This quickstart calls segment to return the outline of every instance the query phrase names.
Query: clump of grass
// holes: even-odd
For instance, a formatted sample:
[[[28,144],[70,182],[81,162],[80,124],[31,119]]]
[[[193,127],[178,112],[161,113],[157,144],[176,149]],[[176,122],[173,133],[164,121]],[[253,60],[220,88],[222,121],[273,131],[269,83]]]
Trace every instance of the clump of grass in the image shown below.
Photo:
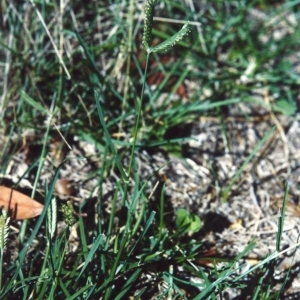
[[[151,0],[146,3],[143,42],[146,52],[144,73],[136,56],[132,55],[134,64],[139,70],[139,81],[132,75],[130,81],[141,85],[141,90],[132,88],[128,96],[134,103],[132,107],[123,105],[123,95],[110,79],[110,68],[99,71],[98,57],[108,62],[109,55],[117,55],[114,51],[120,40],[126,40],[127,31],[122,27],[123,21],[113,6],[114,30],[108,30],[97,43],[89,38],[99,31],[95,24],[107,10],[87,4],[87,19],[94,17],[91,27],[80,28],[77,23],[82,15],[73,13],[82,9],[81,3],[74,1],[75,8],[69,7],[72,13],[66,22],[65,37],[77,45],[67,52],[72,61],[64,65],[69,75],[65,79],[61,67],[61,58],[47,52],[51,44],[47,43],[47,36],[52,33],[43,31],[48,24],[55,24],[56,19],[48,20],[49,16],[65,13],[63,7],[57,7],[55,3],[36,3],[33,12],[38,11],[38,18],[26,28],[29,45],[34,45],[36,53],[27,52],[24,58],[19,39],[6,47],[14,56],[15,65],[23,65],[25,76],[16,68],[16,78],[12,78],[12,95],[16,89],[24,91],[11,108],[8,100],[1,103],[6,119],[11,121],[10,133],[19,132],[18,138],[22,139],[22,130],[35,127],[42,120],[46,120],[37,138],[42,145],[42,151],[31,167],[36,171],[33,183],[33,194],[37,191],[45,161],[47,145],[57,123],[63,137],[71,132],[95,145],[98,150],[102,165],[93,175],[98,177],[99,196],[93,209],[89,208],[93,199],[85,199],[77,206],[70,203],[60,206],[66,226],[58,230],[59,215],[54,195],[54,186],[64,162],[57,168],[49,185],[45,181],[45,210],[35,223],[24,222],[20,235],[21,249],[15,262],[3,271],[3,253],[8,231],[7,219],[0,217],[0,225],[2,242],[0,268],[3,281],[0,285],[1,297],[9,299],[17,295],[25,299],[33,296],[37,299],[96,299],[150,298],[217,299],[228,287],[246,291],[249,278],[260,285],[253,291],[253,299],[279,297],[284,289],[276,294],[271,292],[273,282],[265,280],[267,273],[276,268],[277,264],[276,258],[285,253],[280,247],[284,217],[283,208],[279,220],[276,250],[255,266],[249,269],[240,261],[254,248],[255,242],[250,242],[235,258],[206,257],[203,253],[203,242],[197,233],[201,227],[201,218],[187,210],[179,209],[172,224],[165,215],[165,186],[161,190],[157,207],[150,204],[151,193],[145,190],[152,176],[143,181],[137,170],[136,153],[140,147],[170,145],[169,141],[163,140],[164,133],[171,126],[197,119],[199,113],[215,115],[222,118],[222,108],[250,99],[251,90],[256,80],[283,97],[284,93],[294,94],[292,87],[285,89],[278,83],[285,77],[280,73],[285,67],[279,63],[276,72],[267,73],[266,63],[274,58],[276,54],[258,50],[264,46],[259,40],[249,40],[255,28],[243,21],[243,16],[253,8],[245,1],[229,6],[221,1],[214,4],[202,18],[202,32],[199,31],[198,15],[181,4],[165,3],[171,18],[175,19],[178,11],[188,19],[194,19],[198,30],[191,31],[191,22],[184,24],[181,29],[170,28],[171,34],[154,29],[153,17],[158,1]],[[187,102],[170,101],[170,95],[157,107],[156,102],[167,81],[173,75],[178,75],[174,85],[178,86],[188,77],[202,83]],[[165,82],[159,83],[155,93],[147,88],[147,75],[151,72],[150,55],[156,60],[163,73],[169,73]],[[110,215],[105,214],[101,186],[110,170],[114,175],[115,185],[110,200]],[[170,51],[180,42],[182,58],[170,67],[159,62],[161,52]],[[15,37],[23,25],[15,11],[29,7],[13,7],[8,14],[9,25]],[[132,132],[132,138],[127,141],[113,139],[112,135],[122,121],[124,127]],[[46,239],[46,245],[32,250],[33,256],[32,260],[27,259],[33,241]],[[282,106],[290,106],[285,111],[292,114],[296,111],[292,95]],[[266,49],[275,47],[279,54],[284,52],[279,42],[268,40]],[[233,184],[245,165],[243,165],[225,191],[224,198],[228,197]],[[153,36],[166,39],[158,45],[151,46]],[[250,69],[247,55],[253,56],[255,62]],[[186,69],[183,61],[190,58],[191,70]],[[226,62],[219,62],[219,54],[226,54]],[[118,60],[116,56],[112,67],[119,71]],[[81,213],[87,206],[89,214],[87,219]],[[272,109],[279,110],[281,104],[276,102]],[[248,79],[246,83],[235,80],[239,77]],[[300,79],[290,77],[291,85]],[[238,50],[241,44],[247,56]],[[6,152],[2,161],[11,157]],[[198,264],[202,260],[207,260],[208,264]],[[50,57],[43,60],[44,52]],[[173,144],[178,143],[179,139],[173,139]],[[257,150],[250,154],[249,161]],[[41,19],[46,21],[39,27]],[[197,37],[204,35],[205,41]],[[161,290],[157,290],[154,286],[161,286]],[[296,249],[297,243],[290,248]],[[255,280],[258,273],[261,278]],[[76,218],[75,209],[79,211]],[[28,233],[29,225],[32,231]]]

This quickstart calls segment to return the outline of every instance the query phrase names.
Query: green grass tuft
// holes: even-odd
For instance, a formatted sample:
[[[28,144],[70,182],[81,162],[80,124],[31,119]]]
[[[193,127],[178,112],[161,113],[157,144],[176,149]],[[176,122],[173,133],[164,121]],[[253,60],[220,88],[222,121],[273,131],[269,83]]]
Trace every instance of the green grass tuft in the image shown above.
[[[31,197],[43,199],[44,209],[39,218],[13,223],[14,231],[9,230],[6,217],[0,215],[0,299],[222,299],[228,290],[235,291],[236,295],[253,299],[280,299],[284,297],[292,269],[287,270],[279,288],[274,275],[280,263],[279,258],[292,251],[295,259],[299,241],[285,249],[282,244],[288,193],[287,184],[273,245],[274,251],[250,267],[246,260],[258,245],[253,241],[245,244],[236,256],[211,252],[211,246],[204,241],[205,233],[204,222],[194,207],[174,208],[169,198],[171,178],[163,178],[163,169],[169,167],[174,154],[184,161],[183,149],[185,143],[195,141],[189,134],[168,135],[169,131],[198,122],[201,117],[221,120],[222,133],[226,141],[228,133],[225,122],[228,110],[233,108],[248,121],[251,117],[245,107],[255,107],[275,117],[283,115],[297,119],[300,76],[293,65],[294,54],[299,52],[300,25],[293,19],[299,17],[299,1],[268,3],[264,1],[215,1],[211,3],[149,0],[144,8],[138,1],[95,1],[84,3],[76,1],[39,1],[20,2],[4,1],[1,5],[0,29],[2,94],[0,98],[0,173],[3,186],[8,178],[19,188],[25,180],[30,188]],[[273,133],[273,129],[264,134],[217,198],[228,202],[234,186],[242,173]],[[59,196],[56,187],[59,177],[71,178],[76,195]],[[169,158],[159,165],[151,160],[143,164],[143,157],[153,153]]]

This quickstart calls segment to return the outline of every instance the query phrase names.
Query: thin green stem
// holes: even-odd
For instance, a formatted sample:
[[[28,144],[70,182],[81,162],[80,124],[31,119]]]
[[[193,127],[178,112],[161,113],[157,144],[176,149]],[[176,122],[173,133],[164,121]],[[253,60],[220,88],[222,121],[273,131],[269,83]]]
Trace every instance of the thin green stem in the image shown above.
[[[66,253],[67,245],[68,242],[67,235],[69,235],[69,228],[67,227],[64,231],[62,237],[61,236],[63,246],[63,250],[59,257],[56,258],[59,259],[59,264],[57,270],[52,270],[55,272],[53,273],[54,277],[50,293],[49,294],[49,299],[53,299],[55,291],[57,287],[59,277],[61,272],[64,259]]]
[[[50,235],[48,238],[46,250],[45,252],[43,264],[40,273],[40,277],[42,277],[43,276],[46,269],[47,260],[49,259],[50,248],[51,246],[51,242]],[[36,286],[36,294],[37,296],[40,292],[41,288],[42,287],[44,283],[40,282],[38,282]]]
[[[146,81],[146,77],[148,68],[149,58],[149,53],[147,53],[146,64],[144,74],[141,96],[136,106],[137,108],[137,112],[134,129],[133,136],[133,141],[131,151],[129,164],[128,169],[128,179],[125,183],[123,198],[123,206],[127,198],[127,194],[129,186],[129,179],[132,169],[134,158],[135,146],[136,148],[138,134],[139,130],[139,125],[141,114],[142,104],[142,100],[143,100]],[[126,224],[125,230],[122,238],[120,247],[118,250],[116,259],[114,264],[111,270],[110,277],[112,281],[125,246],[128,240],[128,236],[130,229],[131,218],[128,218]],[[107,288],[104,299],[109,299],[111,292],[111,288]]]
[[[114,263],[111,269],[109,278],[109,282],[112,282],[116,274],[116,271],[119,265],[121,257],[123,253],[126,242],[126,231],[123,236],[124,237],[125,235],[125,240],[124,238],[122,239],[120,248],[118,250],[117,255],[115,259]],[[112,288],[111,286],[106,290],[104,298],[106,300],[111,299],[110,296],[111,296]]]
[[[142,102],[144,95],[145,88],[146,82],[146,78],[148,67],[150,53],[147,53],[145,71],[144,70],[144,75],[142,89],[140,99],[137,103],[136,108],[137,106],[137,113],[136,118],[133,135],[133,141],[131,151],[129,164],[127,173],[128,179],[124,187],[124,191],[122,205],[124,206],[127,198],[127,194],[129,185],[129,180],[132,169],[134,157],[135,148],[137,144],[137,138],[139,130],[139,125],[141,113],[142,106]]]
[[[146,78],[148,67],[150,53],[147,53],[146,63],[143,81],[142,89],[141,94],[140,101],[137,101],[137,113],[135,125],[134,130],[134,137],[132,147],[128,169],[128,176],[130,175],[132,168],[134,156],[134,153],[137,142],[137,138],[139,129],[139,124],[141,113],[142,103],[144,95],[145,86],[146,82]]]

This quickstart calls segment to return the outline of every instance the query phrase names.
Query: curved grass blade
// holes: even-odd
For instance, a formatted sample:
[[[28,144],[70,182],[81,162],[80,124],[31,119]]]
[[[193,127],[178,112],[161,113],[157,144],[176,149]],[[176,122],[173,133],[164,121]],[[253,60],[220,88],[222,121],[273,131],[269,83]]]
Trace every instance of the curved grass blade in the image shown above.
[[[128,181],[128,177],[125,172],[120,161],[109,133],[105,122],[104,117],[103,111],[101,105],[100,106],[99,95],[98,93],[95,89],[94,93],[97,109],[100,121],[102,126],[108,143],[112,152],[114,159],[119,170],[122,176],[123,180]]]

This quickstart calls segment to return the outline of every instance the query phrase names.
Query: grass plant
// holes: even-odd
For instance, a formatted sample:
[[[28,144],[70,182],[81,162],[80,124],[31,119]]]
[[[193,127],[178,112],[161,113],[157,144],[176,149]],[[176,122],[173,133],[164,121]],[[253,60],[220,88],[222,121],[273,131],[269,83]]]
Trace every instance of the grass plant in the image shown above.
[[[38,219],[12,223],[18,230],[19,247],[13,247],[15,260],[5,254],[5,244],[10,243],[5,214],[0,217],[0,299],[222,299],[228,289],[238,290],[237,294],[248,299],[281,299],[290,275],[289,270],[280,290],[275,290],[274,272],[279,263],[277,258],[294,249],[294,257],[299,244],[298,240],[286,250],[281,248],[286,203],[288,191],[287,186],[278,224],[278,235],[274,240],[275,250],[252,267],[247,266],[245,258],[255,247],[255,241],[248,243],[236,257],[205,256],[204,244],[198,232],[202,224],[200,218],[191,211],[184,209],[176,210],[171,217],[166,214],[166,186],[150,185],[160,169],[153,170],[146,178],[142,176],[137,156],[144,149],[162,149],[171,155],[189,138],[173,137],[167,140],[166,133],[170,128],[198,121],[200,115],[221,120],[226,117],[226,109],[240,103],[260,105],[275,113],[279,112],[293,117],[298,110],[297,97],[300,75],[292,71],[291,55],[300,49],[299,41],[300,29],[285,16],[299,16],[299,1],[280,1],[274,6],[264,1],[217,1],[210,3],[150,0],[146,3],[133,1],[94,1],[85,3],[60,1],[3,1],[0,38],[3,81],[0,103],[0,125],[6,138],[2,146],[0,138],[0,174],[7,174],[14,154],[27,147],[32,152],[38,144],[40,150],[28,164],[28,168],[19,176],[31,182],[33,197],[43,194],[45,209]],[[55,184],[68,161],[79,162],[84,161],[96,167],[81,181],[96,180],[97,184],[79,201],[66,203],[55,198]],[[70,141],[77,145],[84,141],[93,146],[94,153],[85,157],[64,157],[59,163],[47,162],[50,147],[59,136],[59,150],[68,146]],[[227,200],[237,178],[273,131],[265,134],[224,190],[223,199]],[[186,81],[196,83],[196,88],[189,88],[187,100],[176,94]],[[291,33],[277,37],[274,22],[282,22],[283,28]],[[264,90],[274,99],[270,104],[257,94],[257,89]],[[155,89],[147,81],[155,73],[163,74],[163,79],[155,82]],[[109,194],[103,191],[103,182],[110,182],[113,187]],[[157,204],[150,200],[155,193],[159,194]],[[249,291],[249,281],[257,288]],[[197,263],[206,259],[206,264]],[[240,111],[248,118],[246,111]],[[252,15],[260,13],[260,18]]]

